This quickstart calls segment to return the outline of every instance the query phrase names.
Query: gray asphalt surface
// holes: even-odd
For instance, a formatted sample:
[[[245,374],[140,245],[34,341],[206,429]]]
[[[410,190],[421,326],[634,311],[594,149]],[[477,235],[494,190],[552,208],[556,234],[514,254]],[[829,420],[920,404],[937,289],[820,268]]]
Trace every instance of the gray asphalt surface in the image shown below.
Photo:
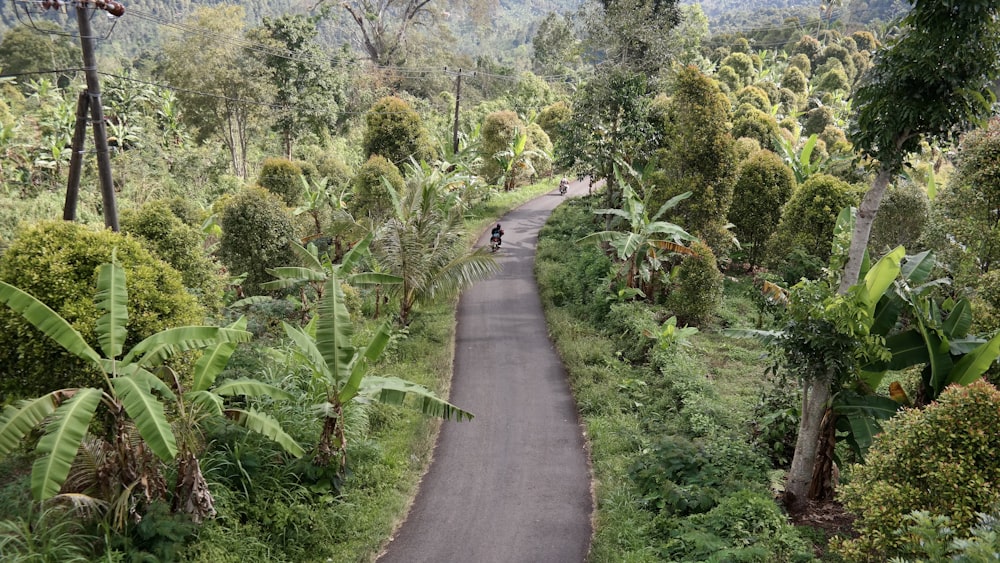
[[[465,291],[459,301],[454,368],[450,402],[477,415],[472,422],[443,423],[431,465],[407,518],[378,561],[382,563],[459,562],[489,563],[552,562],[584,562],[590,546],[592,502],[589,464],[580,423],[562,365],[548,337],[533,270],[537,234],[554,207],[565,199],[554,190],[509,213],[501,221],[506,234],[496,257],[503,269],[499,274]],[[571,183],[569,196],[587,193],[587,181]],[[478,242],[487,247],[489,231]]]

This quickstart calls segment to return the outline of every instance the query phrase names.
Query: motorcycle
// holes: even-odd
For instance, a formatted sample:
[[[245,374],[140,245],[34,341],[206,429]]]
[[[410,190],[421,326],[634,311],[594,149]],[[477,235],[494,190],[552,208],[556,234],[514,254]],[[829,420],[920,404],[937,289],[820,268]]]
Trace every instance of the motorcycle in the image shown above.
[[[566,181],[562,181],[559,185],[558,190],[560,195],[564,195],[567,193],[568,187],[568,182]]]
[[[490,242],[491,252],[495,253],[498,249],[500,245],[500,237],[495,235],[491,237]]]

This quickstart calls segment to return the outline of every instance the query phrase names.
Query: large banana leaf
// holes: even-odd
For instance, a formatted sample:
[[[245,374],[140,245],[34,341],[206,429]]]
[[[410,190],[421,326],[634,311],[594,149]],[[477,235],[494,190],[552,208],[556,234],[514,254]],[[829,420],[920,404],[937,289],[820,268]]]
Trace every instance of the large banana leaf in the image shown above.
[[[889,419],[897,413],[901,405],[888,397],[873,395],[860,395],[849,393],[840,393],[836,397],[832,406],[833,411],[842,417],[837,421],[846,421],[846,428],[843,422],[839,424],[840,430],[848,432],[848,443],[862,459],[871,444],[875,435],[881,431],[880,421]]]
[[[340,402],[344,403],[351,400],[357,395],[366,372],[370,364],[378,359],[381,355],[388,343],[390,338],[389,329],[387,325],[383,323],[378,329],[372,339],[366,347],[360,359],[356,360],[352,368],[351,376],[341,389],[339,395]]]
[[[905,255],[905,248],[899,246],[884,256],[869,270],[864,279],[864,285],[863,300],[869,315],[873,315],[878,301],[900,273],[900,262]]]
[[[272,440],[293,456],[298,457],[304,455],[305,451],[290,435],[285,432],[278,421],[269,415],[253,410],[229,409],[225,411],[226,416],[238,424],[252,431],[260,434]]]
[[[126,279],[125,270],[113,262],[100,265],[95,300],[98,309],[105,312],[97,321],[97,333],[99,344],[106,358],[116,358],[121,355],[127,335],[126,325],[128,321]]]
[[[316,347],[324,359],[330,373],[338,386],[350,377],[350,366],[355,356],[355,350],[351,343],[353,332],[353,326],[345,303],[342,289],[336,275],[331,275],[326,282],[323,298],[319,305],[316,321]]]
[[[211,326],[187,326],[163,330],[143,340],[130,350],[122,361],[126,365],[139,359],[136,363],[147,367],[157,365],[164,360],[180,353],[212,346],[220,342],[248,342],[252,337],[251,333],[245,331]]]
[[[367,254],[371,243],[374,238],[374,232],[369,232],[365,237],[352,247],[349,251],[345,253],[341,260],[341,264],[338,267],[338,271],[343,275],[348,275],[357,263]]]
[[[212,386],[218,376],[225,367],[238,346],[237,342],[221,342],[205,351],[195,364],[193,375],[193,385],[192,390],[197,391],[206,390]],[[245,330],[247,322],[245,317],[241,317],[227,328],[236,330]]]
[[[223,416],[223,399],[215,393],[204,390],[197,390],[185,394],[185,398],[194,405],[202,409],[212,416]]]
[[[416,400],[415,408],[425,415],[437,417],[447,420],[453,419],[457,421],[470,420],[474,418],[473,414],[459,408],[436,396],[433,392],[420,385],[394,377],[380,377],[370,376],[363,379],[359,394],[365,396],[372,397],[382,403],[400,406],[405,405],[408,398],[413,396]]]
[[[957,303],[943,323],[943,330],[950,340],[954,338],[962,338],[966,337],[973,322],[972,307],[969,301],[963,298]]]
[[[397,285],[402,284],[403,278],[392,274],[368,272],[359,273],[350,275],[346,279],[353,285]]]
[[[327,278],[327,273],[323,271],[300,267],[278,267],[280,268],[268,269],[266,272],[279,279],[261,284],[261,288],[268,290],[274,290],[294,287],[304,282],[323,281]]]
[[[901,276],[910,286],[917,286],[922,284],[927,281],[936,263],[936,259],[930,250],[908,257],[901,265]]]
[[[967,354],[955,365],[948,383],[956,383],[960,385],[968,385],[980,377],[1000,356],[1000,333],[986,343]]]
[[[222,396],[269,397],[280,400],[291,400],[295,397],[287,392],[277,387],[260,381],[249,379],[239,379],[235,380],[227,381],[215,388],[215,394]]]
[[[284,322],[283,325],[287,336],[298,346],[299,357],[306,362],[316,371],[325,378],[332,378],[334,377],[327,365],[326,361],[322,353],[318,349],[316,341],[304,330]]]
[[[102,392],[97,389],[85,388],[78,390],[75,394],[56,409],[46,427],[45,434],[39,441],[36,451],[41,454],[33,464],[31,479],[31,488],[34,499],[41,501],[55,496],[65,481],[77,452],[102,396]]]
[[[163,404],[152,395],[147,381],[143,381],[135,377],[122,376],[111,379],[112,384],[128,415],[133,419],[140,434],[152,452],[165,462],[174,458],[178,452],[175,437],[165,416]]]
[[[57,394],[61,394],[65,391],[56,391],[35,399],[19,402],[18,407],[6,406],[0,416],[0,455],[6,455],[15,449],[26,434],[41,424],[44,419],[55,411],[58,405]]]
[[[920,327],[924,332],[925,341],[929,356],[930,362],[929,366],[930,370],[929,380],[924,382],[934,391],[936,397],[949,382],[949,374],[954,366],[948,343],[939,336],[936,331],[924,327]]]
[[[13,310],[21,314],[24,319],[44,334],[51,338],[69,352],[79,357],[96,363],[100,361],[100,356],[68,322],[46,305],[29,294],[0,280],[0,302],[4,303]]]

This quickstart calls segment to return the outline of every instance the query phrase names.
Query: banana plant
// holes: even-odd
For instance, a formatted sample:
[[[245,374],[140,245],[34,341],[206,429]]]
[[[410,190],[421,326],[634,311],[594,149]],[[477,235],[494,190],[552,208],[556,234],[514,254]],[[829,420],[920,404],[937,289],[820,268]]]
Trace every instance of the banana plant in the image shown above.
[[[384,324],[377,329],[369,342],[361,348],[353,346],[354,328],[345,304],[343,291],[336,273],[331,271],[325,282],[324,297],[319,306],[317,314],[307,326],[302,329],[283,322],[285,332],[296,347],[292,358],[312,371],[311,388],[323,426],[313,462],[320,466],[328,466],[336,460],[338,471],[346,467],[346,446],[344,407],[349,402],[361,399],[395,405],[411,404],[425,415],[460,421],[473,419],[473,415],[445,401],[423,386],[395,377],[377,377],[366,374],[369,368],[383,353],[390,338],[388,325]]]
[[[534,159],[545,160],[551,160],[550,156],[543,151],[527,148],[528,137],[527,132],[515,127],[513,138],[508,147],[494,155],[494,159],[500,164],[501,176],[498,182],[506,192],[515,189],[518,179],[527,176],[532,176],[536,173],[532,163]]]
[[[28,433],[37,428],[43,429],[35,450],[38,455],[31,472],[31,490],[35,499],[44,500],[57,495],[65,481],[82,442],[100,407],[104,408],[111,423],[112,449],[118,455],[116,480],[148,499],[160,498],[167,488],[156,464],[142,462],[150,453],[166,463],[178,455],[178,442],[164,408],[179,400],[169,386],[154,373],[169,359],[181,353],[208,348],[214,352],[202,358],[190,400],[211,406],[207,385],[221,360],[219,349],[248,341],[252,335],[239,327],[188,326],[166,329],[145,339],[126,352],[128,312],[125,272],[115,261],[113,252],[112,262],[99,267],[95,305],[102,314],[95,326],[100,353],[94,349],[70,323],[33,296],[4,282],[0,282],[0,302],[20,314],[39,331],[71,353],[91,363],[105,376],[101,387],[62,389],[5,408],[0,418],[0,456],[11,452]],[[236,420],[253,430],[272,436],[294,453],[295,449],[283,438],[273,422],[252,414]],[[228,391],[252,394],[247,383],[239,390],[235,383],[214,391],[218,396]]]
[[[664,253],[693,254],[691,249],[683,245],[683,242],[698,240],[679,226],[660,219],[665,213],[690,196],[692,192],[686,192],[670,199],[651,217],[644,202],[624,178],[617,163],[614,167],[614,176],[622,191],[624,201],[621,209],[599,209],[592,212],[598,215],[610,215],[624,220],[628,226],[628,231],[609,230],[593,233],[575,241],[580,244],[596,241],[609,244],[616,251],[619,262],[627,265],[624,282],[628,288],[637,288],[651,280],[652,273],[662,269]]]

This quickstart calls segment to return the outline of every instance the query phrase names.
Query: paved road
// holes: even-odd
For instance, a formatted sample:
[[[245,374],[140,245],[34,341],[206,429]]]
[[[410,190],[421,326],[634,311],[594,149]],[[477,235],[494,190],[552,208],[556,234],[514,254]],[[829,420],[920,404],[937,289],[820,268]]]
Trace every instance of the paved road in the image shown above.
[[[506,234],[496,258],[503,268],[499,274],[465,291],[459,303],[451,402],[477,415],[473,422],[443,423],[432,463],[408,517],[378,563],[492,563],[578,563],[584,561],[590,545],[592,507],[589,466],[581,428],[562,365],[549,340],[533,272],[537,234],[553,208],[564,200],[552,191],[507,214],[501,221]],[[569,195],[587,193],[587,182],[573,182]],[[488,232],[479,241],[480,246],[488,244]]]

